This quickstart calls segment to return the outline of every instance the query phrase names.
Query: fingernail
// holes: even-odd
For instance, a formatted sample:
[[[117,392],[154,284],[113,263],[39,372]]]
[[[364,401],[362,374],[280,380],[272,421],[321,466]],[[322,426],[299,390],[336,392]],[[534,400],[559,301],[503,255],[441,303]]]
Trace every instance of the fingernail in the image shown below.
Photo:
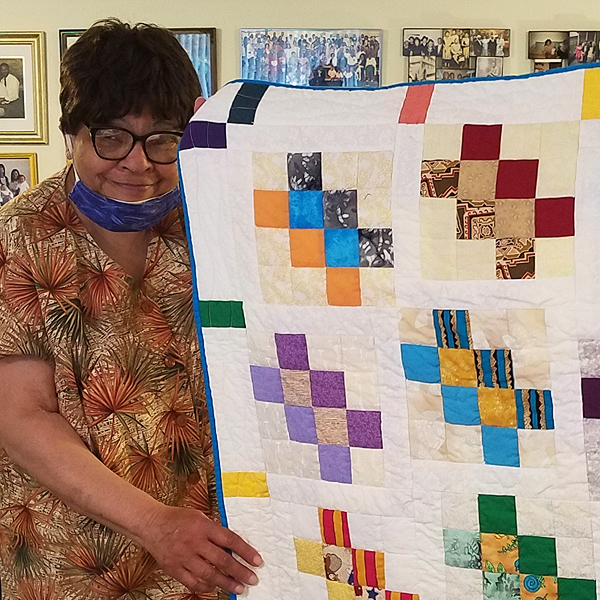
[[[245,586],[241,585],[236,586],[234,590],[234,593],[237,595],[243,594],[245,590]]]
[[[249,578],[248,583],[253,586],[257,585],[259,581],[257,576],[254,574],[252,574]]]
[[[253,559],[252,564],[258,567],[263,565],[263,561],[261,557],[258,555]]]

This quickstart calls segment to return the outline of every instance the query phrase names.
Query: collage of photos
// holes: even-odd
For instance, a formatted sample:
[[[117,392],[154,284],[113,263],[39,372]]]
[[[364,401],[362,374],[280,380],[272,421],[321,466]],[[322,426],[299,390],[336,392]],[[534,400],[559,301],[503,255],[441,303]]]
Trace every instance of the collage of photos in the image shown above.
[[[460,80],[475,77],[499,77],[503,75],[503,59],[510,54],[510,29],[404,29],[403,42],[403,55],[409,57],[408,81]]]

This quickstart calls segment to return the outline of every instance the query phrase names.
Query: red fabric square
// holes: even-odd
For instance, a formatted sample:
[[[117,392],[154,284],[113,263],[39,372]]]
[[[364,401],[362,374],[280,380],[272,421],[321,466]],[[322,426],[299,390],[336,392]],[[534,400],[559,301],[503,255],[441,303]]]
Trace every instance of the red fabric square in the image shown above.
[[[574,197],[562,197],[558,198],[536,199],[535,204],[535,238],[574,236]]]
[[[502,125],[475,125],[465,124],[463,130],[462,143],[461,160],[498,160],[500,157],[500,149],[502,129]]]
[[[425,84],[409,86],[407,92],[401,111],[399,118],[399,123],[406,124],[421,124],[425,123],[432,96],[434,91],[434,85]]]
[[[503,160],[499,161],[497,177],[496,194],[496,199],[528,199],[535,198],[536,192],[539,161],[535,160]]]

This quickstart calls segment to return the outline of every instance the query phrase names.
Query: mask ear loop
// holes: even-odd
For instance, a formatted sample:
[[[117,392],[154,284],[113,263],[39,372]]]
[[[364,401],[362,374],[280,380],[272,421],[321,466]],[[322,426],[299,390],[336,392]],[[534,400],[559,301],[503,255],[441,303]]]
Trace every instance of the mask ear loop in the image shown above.
[[[65,134],[64,138],[67,148],[66,155],[67,159],[72,161],[73,159],[73,145],[72,136],[69,134]]]

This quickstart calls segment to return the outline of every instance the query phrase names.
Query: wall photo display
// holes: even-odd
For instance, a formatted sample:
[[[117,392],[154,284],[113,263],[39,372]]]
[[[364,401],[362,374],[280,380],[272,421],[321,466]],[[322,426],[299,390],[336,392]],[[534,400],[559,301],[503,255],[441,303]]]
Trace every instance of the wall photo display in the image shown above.
[[[34,153],[0,153],[0,206],[5,204],[22,192],[38,183],[37,155]]]
[[[381,50],[382,30],[344,29],[317,30],[313,29],[242,29],[240,33],[241,63],[241,77],[245,79],[298,86],[364,88],[375,88],[381,86]]]
[[[46,143],[48,139],[47,112],[46,76],[45,32],[0,32],[0,143]]]
[[[546,61],[557,60],[566,60],[569,55],[569,31],[528,31],[528,58],[532,60]]]
[[[600,40],[600,31],[570,31],[569,38],[569,47],[568,64],[571,65],[591,63],[600,62],[600,56],[599,46]]]

